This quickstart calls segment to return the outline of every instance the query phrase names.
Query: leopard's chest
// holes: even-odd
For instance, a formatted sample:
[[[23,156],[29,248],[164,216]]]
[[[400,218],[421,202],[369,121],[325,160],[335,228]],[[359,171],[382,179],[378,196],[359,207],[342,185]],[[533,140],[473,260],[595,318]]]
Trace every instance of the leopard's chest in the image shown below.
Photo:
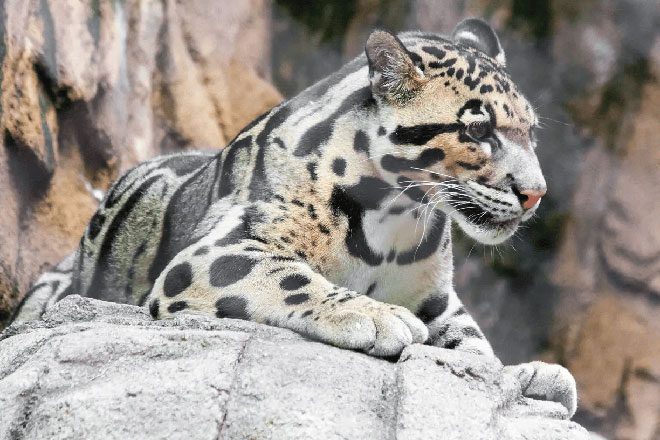
[[[440,283],[451,283],[452,269],[450,226],[449,222],[441,212],[421,212],[405,205],[386,206],[382,210],[366,211],[361,218],[360,231],[347,229],[344,243],[336,244],[336,257],[335,262],[326,275],[331,281],[379,300],[409,307],[415,305],[420,300],[417,296],[428,292],[429,286],[434,286]]]

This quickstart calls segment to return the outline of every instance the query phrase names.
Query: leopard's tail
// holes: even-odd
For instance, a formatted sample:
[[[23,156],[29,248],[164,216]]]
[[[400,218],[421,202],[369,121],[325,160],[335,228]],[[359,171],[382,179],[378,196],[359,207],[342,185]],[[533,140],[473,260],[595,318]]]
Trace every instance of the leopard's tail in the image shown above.
[[[71,294],[72,281],[74,264],[76,260],[76,251],[68,256],[52,269],[42,274],[26,294],[14,312],[9,322],[21,322],[37,320],[56,302],[65,296]]]

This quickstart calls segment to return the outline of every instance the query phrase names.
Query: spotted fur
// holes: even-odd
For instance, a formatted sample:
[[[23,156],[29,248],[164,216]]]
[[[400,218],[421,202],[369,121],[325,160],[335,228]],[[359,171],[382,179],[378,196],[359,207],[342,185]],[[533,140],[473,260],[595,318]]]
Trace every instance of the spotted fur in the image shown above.
[[[530,218],[537,206],[523,208],[526,191],[545,191],[545,183],[534,151],[537,116],[504,68],[504,54],[492,29],[479,20],[467,20],[458,26],[452,39],[425,33],[404,33],[398,37],[376,30],[367,41],[365,53],[335,73],[255,120],[218,154],[188,153],[154,159],[131,170],[113,185],[88,227],[76,252],[60,270],[67,282],[48,273],[38,282],[18,314],[18,321],[38,317],[48,305],[70,293],[117,302],[144,305],[156,320],[184,312],[248,320],[288,328],[318,340],[380,356],[397,355],[407,345],[415,342],[492,355],[491,347],[458,298],[452,284],[451,219],[477,240],[496,244],[511,236],[521,221]],[[574,412],[574,397],[566,406]]]

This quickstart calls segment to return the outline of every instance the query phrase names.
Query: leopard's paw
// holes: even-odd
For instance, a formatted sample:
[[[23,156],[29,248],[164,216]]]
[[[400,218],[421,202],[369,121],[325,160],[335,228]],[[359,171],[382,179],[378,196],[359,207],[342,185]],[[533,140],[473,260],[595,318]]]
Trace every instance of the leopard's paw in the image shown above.
[[[321,340],[339,347],[364,351],[371,355],[378,356],[396,356],[407,346],[413,343],[424,343],[428,337],[428,330],[424,323],[406,308],[376,301],[364,296],[359,296],[344,302],[336,303],[334,307],[323,311],[314,325],[314,331]]]
[[[521,388],[523,396],[534,399],[551,401],[560,403],[567,409],[569,418],[575,414],[577,407],[577,393],[575,380],[570,372],[565,368],[557,364],[549,364],[538,361],[505,367],[505,371],[509,372],[518,378]]]

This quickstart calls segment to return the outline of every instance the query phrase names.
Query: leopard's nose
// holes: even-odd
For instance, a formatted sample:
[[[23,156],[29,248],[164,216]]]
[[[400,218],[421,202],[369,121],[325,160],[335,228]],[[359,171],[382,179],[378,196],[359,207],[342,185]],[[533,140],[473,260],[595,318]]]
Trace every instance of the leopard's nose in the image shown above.
[[[517,195],[524,210],[528,210],[534,207],[539,201],[546,193],[545,189],[542,190],[520,190],[516,192],[516,196]]]

